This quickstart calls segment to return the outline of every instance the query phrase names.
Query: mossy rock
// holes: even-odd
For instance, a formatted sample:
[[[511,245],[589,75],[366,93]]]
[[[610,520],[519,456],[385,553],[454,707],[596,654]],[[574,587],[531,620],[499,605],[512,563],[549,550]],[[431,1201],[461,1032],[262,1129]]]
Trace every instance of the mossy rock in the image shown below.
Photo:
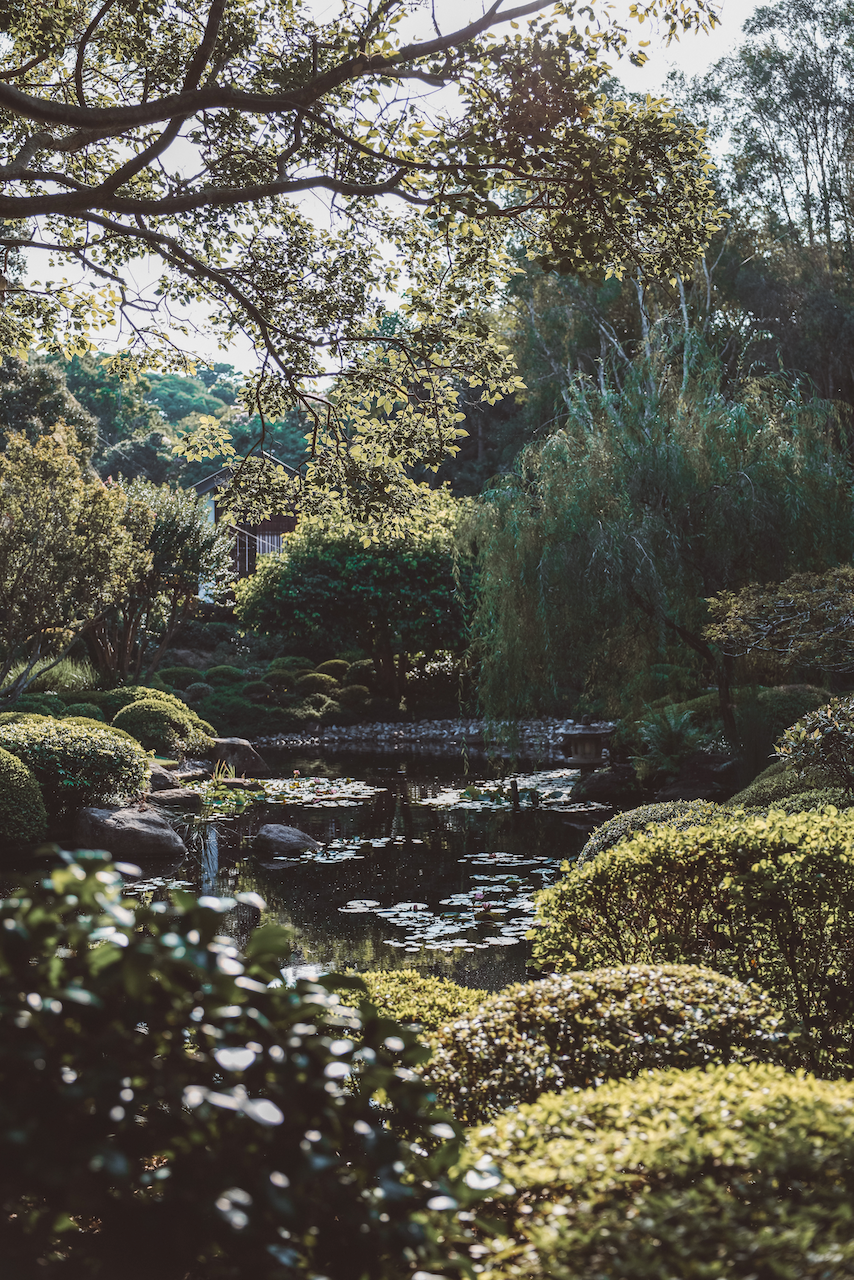
[[[47,813],[41,790],[33,771],[17,756],[4,749],[0,749],[0,842],[7,844],[31,844],[43,839],[47,829]]]

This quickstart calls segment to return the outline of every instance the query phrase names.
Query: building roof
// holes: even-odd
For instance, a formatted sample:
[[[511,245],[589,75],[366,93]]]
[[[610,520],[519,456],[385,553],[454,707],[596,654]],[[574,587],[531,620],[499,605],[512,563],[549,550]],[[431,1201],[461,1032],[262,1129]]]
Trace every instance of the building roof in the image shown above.
[[[233,472],[233,466],[224,466],[192,486],[198,496],[204,496],[228,484],[232,478]],[[260,457],[281,467],[294,477],[297,471],[275,455],[266,450],[252,456]]]

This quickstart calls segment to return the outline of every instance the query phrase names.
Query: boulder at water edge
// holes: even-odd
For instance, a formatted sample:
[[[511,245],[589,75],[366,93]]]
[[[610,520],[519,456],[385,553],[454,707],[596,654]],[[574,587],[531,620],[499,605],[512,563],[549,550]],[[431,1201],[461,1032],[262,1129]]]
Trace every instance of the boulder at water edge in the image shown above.
[[[150,761],[149,766],[150,776],[149,787],[149,791],[160,791],[172,789],[176,786],[176,781],[174,773],[154,761]]]
[[[253,843],[254,852],[262,855],[283,854],[296,854],[309,850],[317,850],[321,846],[312,838],[297,828],[276,824],[266,824],[260,828]]]
[[[147,858],[170,859],[186,855],[186,845],[166,820],[152,809],[135,807],[127,808],[83,808],[78,815],[74,836],[77,848],[103,849],[115,856],[135,861]]]
[[[215,738],[211,757],[215,763],[221,763],[233,768],[236,774],[253,777],[265,776],[269,775],[269,769],[261,757],[254,749],[249,741],[241,738]]]

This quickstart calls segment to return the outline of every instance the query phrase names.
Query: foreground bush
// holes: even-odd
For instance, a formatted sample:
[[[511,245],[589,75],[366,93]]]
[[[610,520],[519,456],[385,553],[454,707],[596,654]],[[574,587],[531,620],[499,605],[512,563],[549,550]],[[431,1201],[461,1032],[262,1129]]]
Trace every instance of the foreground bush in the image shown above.
[[[66,720],[28,718],[0,725],[0,748],[14,755],[31,769],[41,788],[48,811],[54,813],[67,809],[133,795],[143,790],[148,778],[147,758],[139,743],[114,732],[107,726],[73,723]]]
[[[40,788],[32,771],[16,756],[5,750],[0,749],[0,842],[11,844],[28,844],[43,838],[47,828],[47,815]]]
[[[129,733],[147,750],[152,750],[160,755],[189,754],[195,752],[202,753],[210,748],[213,734],[212,728],[183,703],[171,704],[162,699],[140,699],[123,708],[114,717],[113,726]]]
[[[423,1032],[432,1032],[454,1019],[473,1014],[490,993],[484,990],[463,987],[449,979],[421,974],[414,970],[405,969],[393,971],[370,971],[359,975],[366,987],[371,1000],[383,1014],[405,1024],[415,1024]]]
[[[599,854],[591,863],[566,871],[564,878],[538,895],[538,926],[533,952],[539,965],[563,972],[602,965],[649,963],[699,963],[747,981],[757,980],[801,1027],[804,1062],[823,1069],[852,1070],[850,1046],[854,1020],[854,813],[829,810],[788,815],[773,810],[767,815],[727,810],[710,823],[679,832],[668,826],[656,826]]]
[[[481,1007],[444,1026],[430,1039],[435,1054],[422,1070],[440,1099],[466,1125],[480,1122],[509,1107],[533,1101],[545,1091],[588,1087],[610,1078],[633,1077],[650,1068],[700,1066],[704,1064],[783,1060],[789,1041],[782,1029],[782,1019],[763,992],[708,970],[691,966],[629,966],[569,974],[511,987],[483,1001]]]
[[[854,1191],[854,1084],[791,1075],[770,1064],[659,1072],[632,1082],[611,1082],[595,1090],[549,1094],[475,1132],[463,1158],[469,1180],[490,1181],[474,1164],[496,1164],[506,1184],[495,1188],[491,1217],[502,1215],[506,1228],[504,1239],[496,1239],[479,1275],[485,1280],[541,1280],[719,1280],[841,1280],[854,1274],[854,1235],[850,1222]]]
[[[272,924],[253,932],[243,955],[224,933],[223,913],[235,903],[175,892],[171,902],[142,907],[121,898],[121,876],[97,854],[78,854],[75,862],[29,883],[22,896],[0,903],[0,1242],[4,1275],[140,1280],[274,1280],[303,1275],[349,1280],[398,1275],[430,1260],[430,1240],[411,1215],[441,1188],[421,1169],[417,1183],[402,1176],[411,1151],[399,1132],[435,1147],[426,1088],[410,1070],[421,1054],[410,1033],[376,1014],[370,1005],[346,1006],[321,983],[269,989],[290,943],[286,931]],[[381,1089],[386,1109],[374,1105]]]
[[[673,801],[647,805],[623,811],[604,823],[592,833],[579,854],[576,865],[581,865],[592,860],[599,853],[652,824],[665,824],[676,829],[683,829],[714,817],[719,808],[712,802],[700,800],[690,801]]]

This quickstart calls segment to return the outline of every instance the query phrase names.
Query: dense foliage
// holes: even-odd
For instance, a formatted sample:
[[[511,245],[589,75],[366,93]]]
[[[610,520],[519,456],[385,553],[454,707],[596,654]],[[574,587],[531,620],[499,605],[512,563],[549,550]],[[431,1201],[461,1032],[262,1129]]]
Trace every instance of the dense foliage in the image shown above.
[[[637,1080],[606,1083],[601,1088],[544,1095],[538,1102],[507,1113],[472,1134],[463,1166],[475,1178],[479,1161],[500,1169],[505,1185],[493,1178],[491,1217],[503,1224],[502,1236],[484,1246],[481,1275],[492,1280],[530,1280],[547,1274],[553,1280],[658,1280],[664,1276],[750,1278],[761,1276],[818,1280],[851,1274],[854,1256],[849,1207],[854,1190],[854,1084],[825,1081],[766,1065],[711,1066],[704,1070],[656,1071]]]
[[[779,758],[801,775],[811,772],[821,774],[829,782],[843,789],[849,796],[854,790],[854,696],[833,699],[826,705],[805,716],[785,732],[776,749]]]
[[[710,801],[673,801],[647,805],[622,811],[606,821],[591,834],[579,854],[576,865],[580,866],[596,857],[599,853],[612,847],[624,839],[652,825],[666,825],[678,830],[699,824],[714,817],[718,807]]]
[[[203,754],[210,749],[214,734],[212,727],[188,707],[160,698],[140,698],[118,711],[112,720],[112,726],[132,735],[145,749],[164,756],[183,755],[193,753]]]
[[[0,725],[0,748],[14,755],[31,769],[41,788],[48,810],[53,813],[85,805],[133,796],[142,791],[148,776],[146,755],[139,743],[104,726],[75,723],[31,716]]]
[[[566,864],[563,878],[539,895],[534,951],[538,964],[562,972],[606,964],[699,963],[766,988],[782,1011],[798,1022],[802,1060],[817,1069],[846,1073],[851,1070],[850,1047],[854,1026],[854,954],[849,943],[854,923],[854,813],[830,809],[785,815],[772,809],[767,815],[724,810],[707,823],[680,831],[664,825],[651,828],[599,854],[593,861],[574,869]]]
[[[420,973],[416,970],[364,971],[358,975],[365,984],[371,1000],[382,1013],[404,1024],[416,1024],[421,1031],[429,1033],[459,1017],[472,1014],[488,996],[487,991],[458,984],[449,979]]]
[[[47,828],[47,814],[39,785],[31,769],[21,760],[7,750],[0,748],[0,842],[13,847],[32,843],[44,836]]]
[[[443,1104],[467,1125],[483,1122],[500,1112],[534,1100],[546,1091],[593,1087],[605,1079],[635,1077],[652,1068],[701,1066],[717,1062],[786,1061],[787,1041],[782,1019],[763,992],[706,969],[683,965],[657,966],[636,965],[553,976],[537,982],[512,986],[484,1000],[478,1009],[461,1014],[430,1037],[433,1056],[422,1070]]]
[[[171,900],[144,907],[122,895],[122,877],[97,854],[81,854],[0,904],[0,1196],[7,1209],[0,1222],[0,1251],[9,1274],[96,1277],[117,1274],[137,1280],[156,1274],[167,1280],[276,1280],[302,1273],[346,1280],[400,1275],[401,1258],[428,1265],[435,1248],[414,1216],[440,1189],[430,1176],[406,1180],[412,1140],[432,1147],[454,1131],[430,1110],[426,1089],[410,1068],[424,1056],[411,1035],[364,1003],[359,981],[350,982],[352,1005],[317,984],[270,988],[289,941],[280,926],[266,925],[251,934],[243,955],[223,932],[223,916],[236,902],[175,892]],[[252,909],[264,904],[252,893],[241,898]]]

